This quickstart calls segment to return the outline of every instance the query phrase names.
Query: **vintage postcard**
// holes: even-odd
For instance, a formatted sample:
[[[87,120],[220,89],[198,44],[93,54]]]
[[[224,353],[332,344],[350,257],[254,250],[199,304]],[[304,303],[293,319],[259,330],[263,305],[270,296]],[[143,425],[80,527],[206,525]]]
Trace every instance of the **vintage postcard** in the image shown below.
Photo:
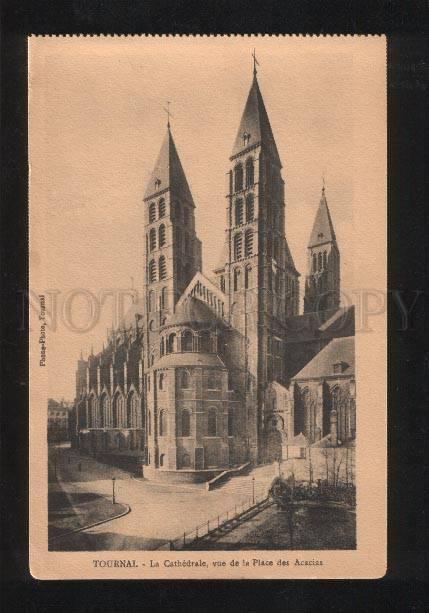
[[[30,563],[32,575],[39,579],[376,578],[386,573],[386,42],[383,36],[98,37],[29,37],[30,423]]]

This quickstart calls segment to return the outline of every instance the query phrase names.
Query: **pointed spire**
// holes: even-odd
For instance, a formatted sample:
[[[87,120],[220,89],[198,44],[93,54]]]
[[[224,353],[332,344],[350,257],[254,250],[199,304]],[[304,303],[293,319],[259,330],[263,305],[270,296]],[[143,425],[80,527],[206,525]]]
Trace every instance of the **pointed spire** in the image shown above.
[[[168,125],[166,134],[157,160],[146,190],[144,198],[146,200],[167,189],[174,190],[178,196],[182,197],[186,201],[193,205],[193,201],[187,180],[176,148],[171,131],[170,126]]]
[[[256,57],[256,52],[255,48],[254,48],[252,56],[253,58],[253,74],[255,79],[257,74],[257,70],[256,66],[260,64],[259,63]]]
[[[167,129],[170,130],[170,117],[173,117],[170,111],[170,101],[167,101],[167,108],[163,107],[163,109],[166,113],[168,118],[167,123]]]
[[[311,248],[323,243],[336,242],[336,237],[330,213],[327,202],[325,191],[325,182],[323,177],[322,194],[310,237],[308,247]]]
[[[256,66],[258,63],[254,55],[254,71],[252,84],[248,96],[232,152],[231,159],[250,147],[260,144],[267,153],[274,159],[277,164],[281,166],[280,159],[275,141],[268,116],[259,86],[257,78]]]
[[[94,352],[93,343],[91,346],[91,351],[90,355],[93,357],[94,356]]]

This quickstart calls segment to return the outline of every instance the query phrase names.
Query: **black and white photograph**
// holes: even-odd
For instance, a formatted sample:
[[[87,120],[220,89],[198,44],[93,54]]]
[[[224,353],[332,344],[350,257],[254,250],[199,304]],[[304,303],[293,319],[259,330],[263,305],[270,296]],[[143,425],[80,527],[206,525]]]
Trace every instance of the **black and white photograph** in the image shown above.
[[[38,518],[35,551],[47,547],[37,564],[45,578],[69,576],[56,553],[87,553],[87,573],[145,572],[165,578],[169,570],[215,578],[227,552],[237,552],[237,576],[283,577],[283,572],[299,577],[311,572],[333,577],[353,575],[380,575],[385,557],[385,399],[385,50],[383,37],[327,39],[239,37],[31,39],[29,56],[30,194],[30,382],[32,390],[30,449],[33,464],[31,513]],[[361,557],[378,530],[381,549],[364,571]]]

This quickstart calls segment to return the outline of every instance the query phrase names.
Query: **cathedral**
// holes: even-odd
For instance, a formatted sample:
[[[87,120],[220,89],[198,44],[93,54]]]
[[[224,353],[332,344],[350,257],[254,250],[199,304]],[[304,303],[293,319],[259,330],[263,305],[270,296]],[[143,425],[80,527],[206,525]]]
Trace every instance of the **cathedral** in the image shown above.
[[[298,439],[301,446],[352,444],[355,438],[354,310],[340,306],[340,254],[324,186],[307,246],[308,262],[305,280],[303,314],[299,309],[300,278],[285,235],[285,195],[282,165],[255,71],[228,164],[225,236],[217,266],[209,277],[202,273],[202,246],[195,229],[195,203],[168,123],[167,131],[142,201],[144,255],[144,306],[133,308],[117,330],[111,330],[102,351],[77,362],[75,420],[73,444],[84,452],[95,453],[114,463],[134,462],[148,479],[156,478],[203,481],[231,468],[280,460]]]

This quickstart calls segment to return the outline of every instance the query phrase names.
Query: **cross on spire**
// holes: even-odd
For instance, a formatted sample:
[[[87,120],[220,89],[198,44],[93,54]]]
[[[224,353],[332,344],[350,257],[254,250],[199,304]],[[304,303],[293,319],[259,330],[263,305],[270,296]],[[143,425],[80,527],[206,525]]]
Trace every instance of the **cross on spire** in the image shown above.
[[[167,125],[168,128],[170,128],[170,117],[174,117],[173,116],[170,111],[170,101],[167,101],[167,108],[163,107],[163,109],[166,113],[168,118]]]
[[[322,179],[322,192],[324,195],[325,191],[325,177],[323,174]]]
[[[259,63],[256,57],[256,50],[254,49],[252,54],[253,62],[253,73],[255,77],[257,73],[257,71],[256,66],[258,65],[259,67]]]

